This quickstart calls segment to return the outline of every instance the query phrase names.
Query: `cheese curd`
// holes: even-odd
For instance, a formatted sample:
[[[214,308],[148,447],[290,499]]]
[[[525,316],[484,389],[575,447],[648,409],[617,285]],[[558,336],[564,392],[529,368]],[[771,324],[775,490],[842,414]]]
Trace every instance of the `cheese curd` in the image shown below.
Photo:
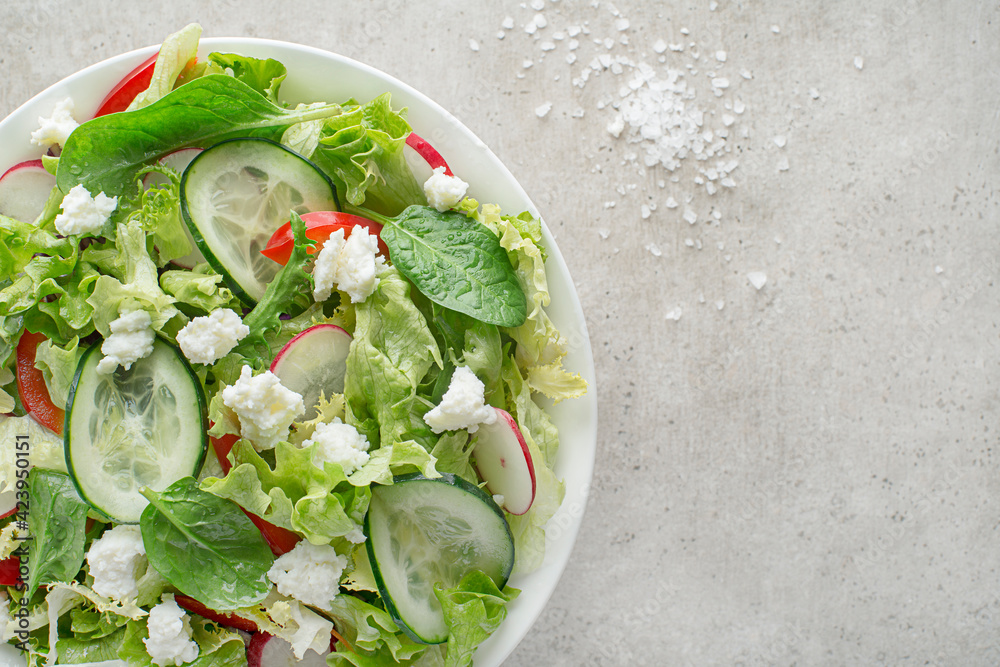
[[[451,209],[465,197],[469,184],[454,176],[445,175],[445,166],[435,168],[433,173],[424,184],[423,189],[429,205],[442,212]]]
[[[374,292],[379,282],[378,276],[385,267],[384,258],[378,254],[378,236],[371,234],[364,226],[355,226],[345,241],[343,229],[338,230],[327,239],[317,257],[313,274],[314,282],[314,298],[318,303],[327,300],[330,296],[334,286],[349,295],[353,303],[358,303],[363,301]]]
[[[134,599],[138,594],[137,574],[141,572],[145,564],[145,551],[140,528],[134,525],[119,525],[107,531],[98,539],[93,542],[87,555],[88,569],[94,579],[93,590],[100,595],[117,600]]]
[[[449,387],[443,396],[440,404],[424,415],[424,420],[435,434],[445,431],[467,429],[469,433],[474,433],[480,424],[493,424],[496,420],[496,411],[490,406],[485,404],[484,396],[485,386],[467,365],[456,369],[450,381]]]
[[[240,340],[249,335],[250,330],[236,313],[230,309],[217,309],[207,316],[196,317],[177,334],[176,339],[184,355],[193,363],[212,364],[230,352]]]
[[[285,437],[292,422],[306,410],[301,395],[283,386],[278,377],[268,370],[253,377],[251,367],[244,365],[240,377],[234,384],[223,389],[222,395],[224,404],[235,411],[240,421],[242,437],[249,439],[258,450],[274,448],[277,443]]]
[[[338,464],[342,466],[345,475],[349,475],[369,461],[369,443],[366,437],[357,431],[354,426],[344,423],[338,418],[331,423],[320,423],[316,428],[311,438],[303,442],[304,447],[315,445],[313,460],[316,465],[321,467],[325,463]]]
[[[45,149],[57,144],[61,146],[64,145],[69,136],[79,125],[73,116],[75,109],[75,103],[70,96],[55,105],[51,117],[38,117],[39,128],[31,133],[31,143],[38,145]]]
[[[98,364],[96,372],[106,374],[113,373],[119,365],[128,371],[134,363],[152,353],[155,335],[151,328],[151,317],[145,310],[136,310],[124,314],[110,323],[111,334],[106,338],[101,347],[101,351],[105,355]]]
[[[335,549],[328,545],[316,545],[304,540],[297,544],[293,550],[277,558],[268,573],[268,579],[277,586],[279,593],[295,598],[304,603],[328,610],[332,609],[331,601],[338,595],[340,578],[348,562],[346,557],[337,553]]]
[[[57,231],[64,236],[92,233],[99,231],[117,207],[118,197],[109,197],[102,192],[94,196],[81,184],[72,188],[64,197],[61,204],[62,212],[57,215],[54,222]]]
[[[170,665],[175,667],[194,661],[198,656],[200,651],[197,643],[192,640],[192,630],[189,617],[177,604],[173,595],[165,594],[161,602],[150,610],[147,621],[148,638],[142,639],[153,663],[161,667]]]

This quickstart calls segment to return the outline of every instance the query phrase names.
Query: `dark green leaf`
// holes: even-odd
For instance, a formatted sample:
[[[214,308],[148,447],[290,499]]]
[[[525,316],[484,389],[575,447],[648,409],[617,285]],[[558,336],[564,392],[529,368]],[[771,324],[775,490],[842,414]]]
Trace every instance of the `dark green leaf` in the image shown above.
[[[31,509],[28,520],[28,529],[33,539],[27,594],[29,598],[41,584],[73,580],[83,564],[87,505],[78,495],[68,475],[35,467],[29,475],[29,492],[31,500]]]
[[[134,111],[105,115],[86,122],[72,133],[61,153],[57,175],[58,187],[65,192],[81,182],[91,193],[104,192],[110,196],[122,194],[129,185],[140,167],[182,147],[208,147],[224,139],[237,136],[279,139],[286,128],[295,123],[329,117],[341,112],[338,104],[293,112],[283,109],[243,82],[222,73],[200,78],[183,85],[151,105]]]
[[[187,477],[176,482],[159,494],[147,489],[142,492],[151,501],[140,517],[140,525],[150,564],[174,586],[212,609],[225,610],[248,606],[264,600],[271,587],[266,575],[273,562],[273,556],[259,531],[236,504],[199,489],[195,478]]]
[[[273,59],[261,59],[233,54],[216,53],[209,54],[208,58],[211,63],[223,69],[230,69],[234,77],[264,95],[273,102],[278,103],[278,93],[280,85],[287,75],[287,70],[283,64]]]
[[[410,206],[394,220],[383,226],[381,237],[388,247],[393,264],[431,301],[490,324],[507,327],[517,327],[525,321],[527,313],[525,296],[505,250],[501,246],[497,237],[490,229],[460,213],[452,211],[440,212],[427,206]]]

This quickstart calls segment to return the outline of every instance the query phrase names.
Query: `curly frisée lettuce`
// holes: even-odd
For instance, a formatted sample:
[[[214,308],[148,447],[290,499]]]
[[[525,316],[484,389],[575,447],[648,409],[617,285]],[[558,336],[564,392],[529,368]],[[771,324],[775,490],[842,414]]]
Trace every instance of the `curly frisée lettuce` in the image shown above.
[[[431,208],[403,153],[411,126],[387,93],[365,100],[308,100],[294,106],[283,98],[284,63],[232,53],[198,54],[201,27],[192,24],[164,40],[148,86],[125,111],[84,121],[67,139],[59,156],[43,160],[57,181],[42,214],[32,222],[0,216],[0,409],[0,443],[31,442],[27,467],[13,446],[0,446],[0,500],[30,489],[32,511],[0,518],[0,562],[7,562],[30,537],[31,558],[24,581],[0,582],[0,637],[22,649],[29,667],[65,665],[160,665],[168,629],[187,652],[164,660],[196,667],[244,667],[247,647],[232,625],[287,640],[297,661],[325,654],[328,666],[470,665],[480,644],[501,626],[518,594],[506,576],[536,570],[545,560],[546,524],[562,503],[564,485],[553,470],[560,434],[542,405],[583,395],[587,383],[564,364],[568,344],[546,312],[550,303],[542,222],[529,214],[504,215],[497,206],[465,199],[449,211]],[[180,173],[159,161],[175,151],[252,138],[279,141],[328,185],[334,206],[377,223],[362,256],[341,252],[335,273],[347,291],[315,290],[325,242],[299,214],[301,193],[283,190],[273,220],[288,221],[295,243],[252,302],[233,288],[232,266],[189,265],[193,222],[181,215],[193,169]],[[431,429],[426,415],[446,403],[462,417],[504,410],[513,418],[534,468],[535,500],[522,516],[508,514],[477,471],[475,416],[462,428]],[[320,323],[344,329],[343,385],[306,401],[281,383],[275,360],[297,335]],[[380,524],[377,543],[411,545],[386,559],[368,530],[388,497],[404,497],[415,479],[465,490],[492,519],[485,529],[447,503],[412,502],[434,515]],[[82,488],[70,445],[85,435],[100,443],[106,493],[115,498],[134,492],[145,503],[136,527],[119,526]],[[119,198],[110,217],[84,235],[61,236],[53,224],[67,192],[82,184],[90,194]],[[38,403],[19,399],[43,385],[51,408],[92,417],[66,421],[66,440],[36,421]],[[269,176],[259,169],[232,168],[216,181],[205,177],[206,192],[237,193]],[[457,544],[503,552],[505,566],[499,574],[468,557],[411,546]],[[201,393],[189,401],[154,368],[158,357],[143,345],[171,352],[176,376]],[[114,361],[91,392],[77,391],[88,351]],[[15,350],[24,332],[44,336],[34,355],[34,381],[13,375],[33,363]],[[152,458],[135,444],[174,428],[197,438],[175,437]],[[346,289],[350,262],[365,266],[366,294]],[[397,604],[393,585],[420,570],[406,605]],[[413,611],[432,613],[433,634],[416,633]],[[161,625],[165,607],[184,609],[178,627]],[[177,478],[169,464],[204,455]],[[108,556],[117,539],[130,540],[130,551]],[[240,197],[219,197],[220,206],[239,206]],[[341,244],[357,229],[345,222]],[[309,585],[321,575],[331,587]]]

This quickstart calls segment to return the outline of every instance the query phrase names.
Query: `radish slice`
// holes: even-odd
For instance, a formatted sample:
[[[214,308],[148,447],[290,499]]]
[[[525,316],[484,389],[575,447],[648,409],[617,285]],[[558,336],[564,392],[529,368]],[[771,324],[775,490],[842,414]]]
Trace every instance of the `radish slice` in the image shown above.
[[[185,148],[173,152],[160,159],[160,163],[177,171],[182,174],[188,165],[203,150],[196,148]],[[193,238],[186,224],[184,224],[184,230],[193,251],[183,257],[172,260],[172,263],[182,268],[191,269],[197,265],[206,261]],[[170,180],[165,176],[157,172],[153,172],[146,175],[143,179],[143,185],[146,190],[155,187],[168,184]]]
[[[42,161],[38,159],[19,163],[7,170],[0,178],[0,214],[24,222],[34,222],[42,212],[50,194],[56,183],[56,179],[43,168]]]
[[[491,493],[503,496],[503,508],[515,515],[522,515],[530,509],[535,496],[536,480],[532,458],[525,440],[514,418],[502,409],[494,408],[498,416],[494,424],[481,424],[477,432],[478,438],[473,454],[477,470]]]
[[[284,386],[302,395],[306,409],[305,420],[313,419],[318,413],[317,408],[321,392],[327,397],[334,393],[343,393],[347,358],[352,338],[343,328],[330,324],[319,324],[309,328],[295,336],[281,349],[269,368],[281,381]]]
[[[252,638],[247,650],[248,667],[326,667],[326,657],[330,652],[329,648],[322,656],[311,649],[306,651],[301,661],[296,659],[290,643],[283,639],[264,633],[255,633]]]
[[[446,175],[453,176],[453,172],[439,152],[424,139],[411,131],[406,140],[406,146],[404,150],[404,155],[416,180],[422,184],[432,175],[434,168],[444,167]]]

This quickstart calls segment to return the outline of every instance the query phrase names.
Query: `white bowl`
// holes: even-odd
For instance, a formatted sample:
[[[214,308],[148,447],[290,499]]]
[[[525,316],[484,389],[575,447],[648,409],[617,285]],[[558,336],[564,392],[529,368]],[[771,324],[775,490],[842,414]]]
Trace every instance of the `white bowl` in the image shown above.
[[[454,173],[470,183],[469,195],[482,202],[498,203],[507,214],[527,210],[536,216],[540,213],[511,174],[485,144],[451,114],[424,95],[387,74],[348,58],[303,45],[249,38],[214,38],[201,41],[200,55],[220,51],[278,60],[286,65],[289,73],[280,90],[285,102],[341,101],[350,97],[365,101],[390,91],[394,108],[409,107],[409,124],[444,156]],[[592,475],[596,447],[597,405],[593,360],[584,316],[568,269],[547,227],[543,232],[549,255],[547,267],[552,303],[547,312],[569,342],[565,367],[582,375],[591,387],[585,396],[547,408],[561,434],[561,445],[555,466],[556,475],[566,481],[565,503],[548,525],[546,554],[543,566],[531,574],[513,576],[509,584],[523,591],[510,606],[508,617],[497,632],[477,650],[476,666],[498,665],[512,652],[542,611],[567,563],[583,516]],[[0,123],[0,172],[20,161],[39,158],[39,149],[28,141],[31,132],[38,127],[38,117],[49,115],[55,103],[70,95],[75,101],[77,119],[91,118],[109,90],[125,75],[158,50],[153,46],[119,55],[89,67],[55,84],[21,106]]]

